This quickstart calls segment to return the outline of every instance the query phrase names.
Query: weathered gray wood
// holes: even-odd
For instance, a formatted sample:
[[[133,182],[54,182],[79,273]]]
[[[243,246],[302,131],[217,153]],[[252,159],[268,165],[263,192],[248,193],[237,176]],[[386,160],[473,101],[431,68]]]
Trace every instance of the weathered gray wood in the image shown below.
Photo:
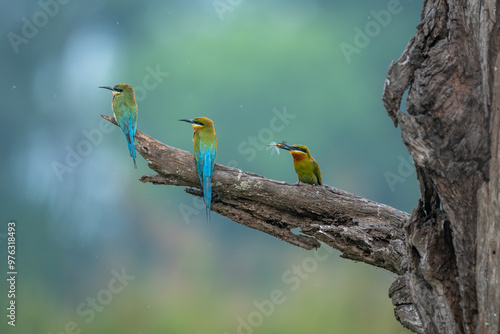
[[[423,331],[422,322],[413,302],[409,289],[409,285],[407,281],[409,275],[405,274],[398,277],[396,281],[391,286],[389,292],[389,296],[396,307],[394,311],[397,320],[404,324],[409,329],[417,333],[424,333]]]
[[[500,111],[500,71],[496,71],[494,75],[495,88],[492,94],[492,103],[491,107],[493,111],[491,123],[491,148],[492,158],[490,163],[489,182],[480,189],[478,197],[477,260],[476,278],[478,297],[478,333],[500,333]],[[500,68],[500,58],[498,54],[495,63],[495,68]]]
[[[498,174],[500,170],[498,160],[499,105],[492,98],[498,94],[495,87],[500,81],[495,75],[499,43],[497,1],[450,1],[430,0],[424,2],[421,20],[416,33],[398,61],[391,63],[384,88],[383,100],[387,110],[395,125],[400,125],[402,138],[414,159],[422,196],[406,227],[406,234],[409,271],[405,279],[413,305],[419,314],[425,333],[499,333],[499,276],[500,266],[498,252],[500,234],[499,225],[500,219]],[[399,110],[403,94],[408,88],[409,92],[406,104],[408,115]],[[409,327],[412,317],[400,321]],[[393,302],[398,308],[398,296],[393,296]]]

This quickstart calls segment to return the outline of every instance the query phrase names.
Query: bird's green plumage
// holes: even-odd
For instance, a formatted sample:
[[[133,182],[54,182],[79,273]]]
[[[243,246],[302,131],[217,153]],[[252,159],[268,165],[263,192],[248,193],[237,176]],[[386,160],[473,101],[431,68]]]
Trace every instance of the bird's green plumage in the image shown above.
[[[213,122],[209,119],[204,117],[194,118],[194,121],[202,122],[203,126],[199,126],[193,123],[194,128],[193,137],[193,143],[195,151],[199,150],[201,146],[211,147],[216,153],[217,149],[217,145],[216,136]]]
[[[114,94],[112,102],[113,111],[116,119],[123,119],[129,117],[135,122],[137,121],[138,109],[133,88],[130,86],[125,84],[115,85],[114,89],[120,89],[123,91]]]
[[[311,155],[310,151],[306,146],[302,145],[296,145],[290,146],[286,145],[282,148],[289,150],[294,160],[294,167],[297,174],[300,182],[316,185],[322,185],[321,172],[319,166],[316,161]]]
[[[211,188],[211,180],[214,168],[215,160],[217,149],[217,141],[213,123],[210,119],[203,117],[199,117],[194,119],[184,119],[180,120],[191,123],[194,129],[193,134],[194,156],[196,161],[198,174],[203,190],[205,204],[207,209],[207,218],[210,223]]]
[[[133,88],[126,84],[118,84],[112,88],[110,87],[98,87],[107,89],[113,91],[112,107],[115,118],[119,126],[120,126],[126,137],[130,156],[133,158],[135,168],[137,168],[135,158],[136,158],[135,143],[135,136],[137,124],[138,109]]]

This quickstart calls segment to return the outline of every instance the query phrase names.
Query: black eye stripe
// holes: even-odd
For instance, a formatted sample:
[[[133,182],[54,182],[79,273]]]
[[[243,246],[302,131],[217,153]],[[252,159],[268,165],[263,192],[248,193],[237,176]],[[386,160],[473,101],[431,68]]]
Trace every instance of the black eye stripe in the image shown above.
[[[119,92],[123,92],[123,90],[119,88],[114,88],[115,91]]]
[[[196,124],[202,126],[203,126],[205,125],[201,122],[196,120],[192,122]]]

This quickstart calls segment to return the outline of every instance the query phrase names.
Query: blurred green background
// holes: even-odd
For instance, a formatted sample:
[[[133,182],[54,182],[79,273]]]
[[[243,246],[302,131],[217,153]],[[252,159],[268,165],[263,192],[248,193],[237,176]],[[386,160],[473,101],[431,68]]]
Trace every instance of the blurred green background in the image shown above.
[[[111,115],[111,93],[96,87],[127,82],[135,88],[139,107],[138,129],[170,145],[192,151],[192,127],[176,120],[204,116],[214,119],[218,140],[217,162],[291,183],[297,182],[290,155],[271,156],[264,148],[272,140],[307,145],[321,167],[324,183],[411,213],[419,196],[415,173],[408,164],[409,155],[381,102],[382,89],[389,63],[400,56],[420,19],[421,1],[284,1],[243,0],[201,1],[94,1],[43,0],[39,1],[2,1],[0,28],[3,36],[0,53],[2,105],[0,267],[7,274],[7,222],[15,220],[17,241],[16,327],[7,326],[8,286],[4,278],[0,283],[0,333],[407,333],[395,319],[387,290],[396,276],[384,270],[339,258],[340,252],[328,253],[325,246],[316,252],[301,249],[213,214],[211,227],[206,224],[202,201],[186,194],[182,188],[142,184],[137,179],[150,171],[142,157],[137,158],[139,169],[134,171],[121,130],[107,127],[99,114]]]

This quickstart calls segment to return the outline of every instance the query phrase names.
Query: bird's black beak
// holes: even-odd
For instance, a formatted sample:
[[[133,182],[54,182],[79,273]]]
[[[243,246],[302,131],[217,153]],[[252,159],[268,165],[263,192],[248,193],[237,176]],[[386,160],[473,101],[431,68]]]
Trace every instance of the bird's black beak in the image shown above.
[[[280,148],[284,149],[288,151],[290,151],[294,150],[293,146],[291,146],[287,144],[284,142],[282,142],[280,146]]]
[[[182,121],[190,123],[194,123],[194,120],[190,119],[179,119],[179,121]]]
[[[107,89],[113,91],[114,91],[116,90],[112,87],[105,86],[101,86],[97,88],[102,88]]]

